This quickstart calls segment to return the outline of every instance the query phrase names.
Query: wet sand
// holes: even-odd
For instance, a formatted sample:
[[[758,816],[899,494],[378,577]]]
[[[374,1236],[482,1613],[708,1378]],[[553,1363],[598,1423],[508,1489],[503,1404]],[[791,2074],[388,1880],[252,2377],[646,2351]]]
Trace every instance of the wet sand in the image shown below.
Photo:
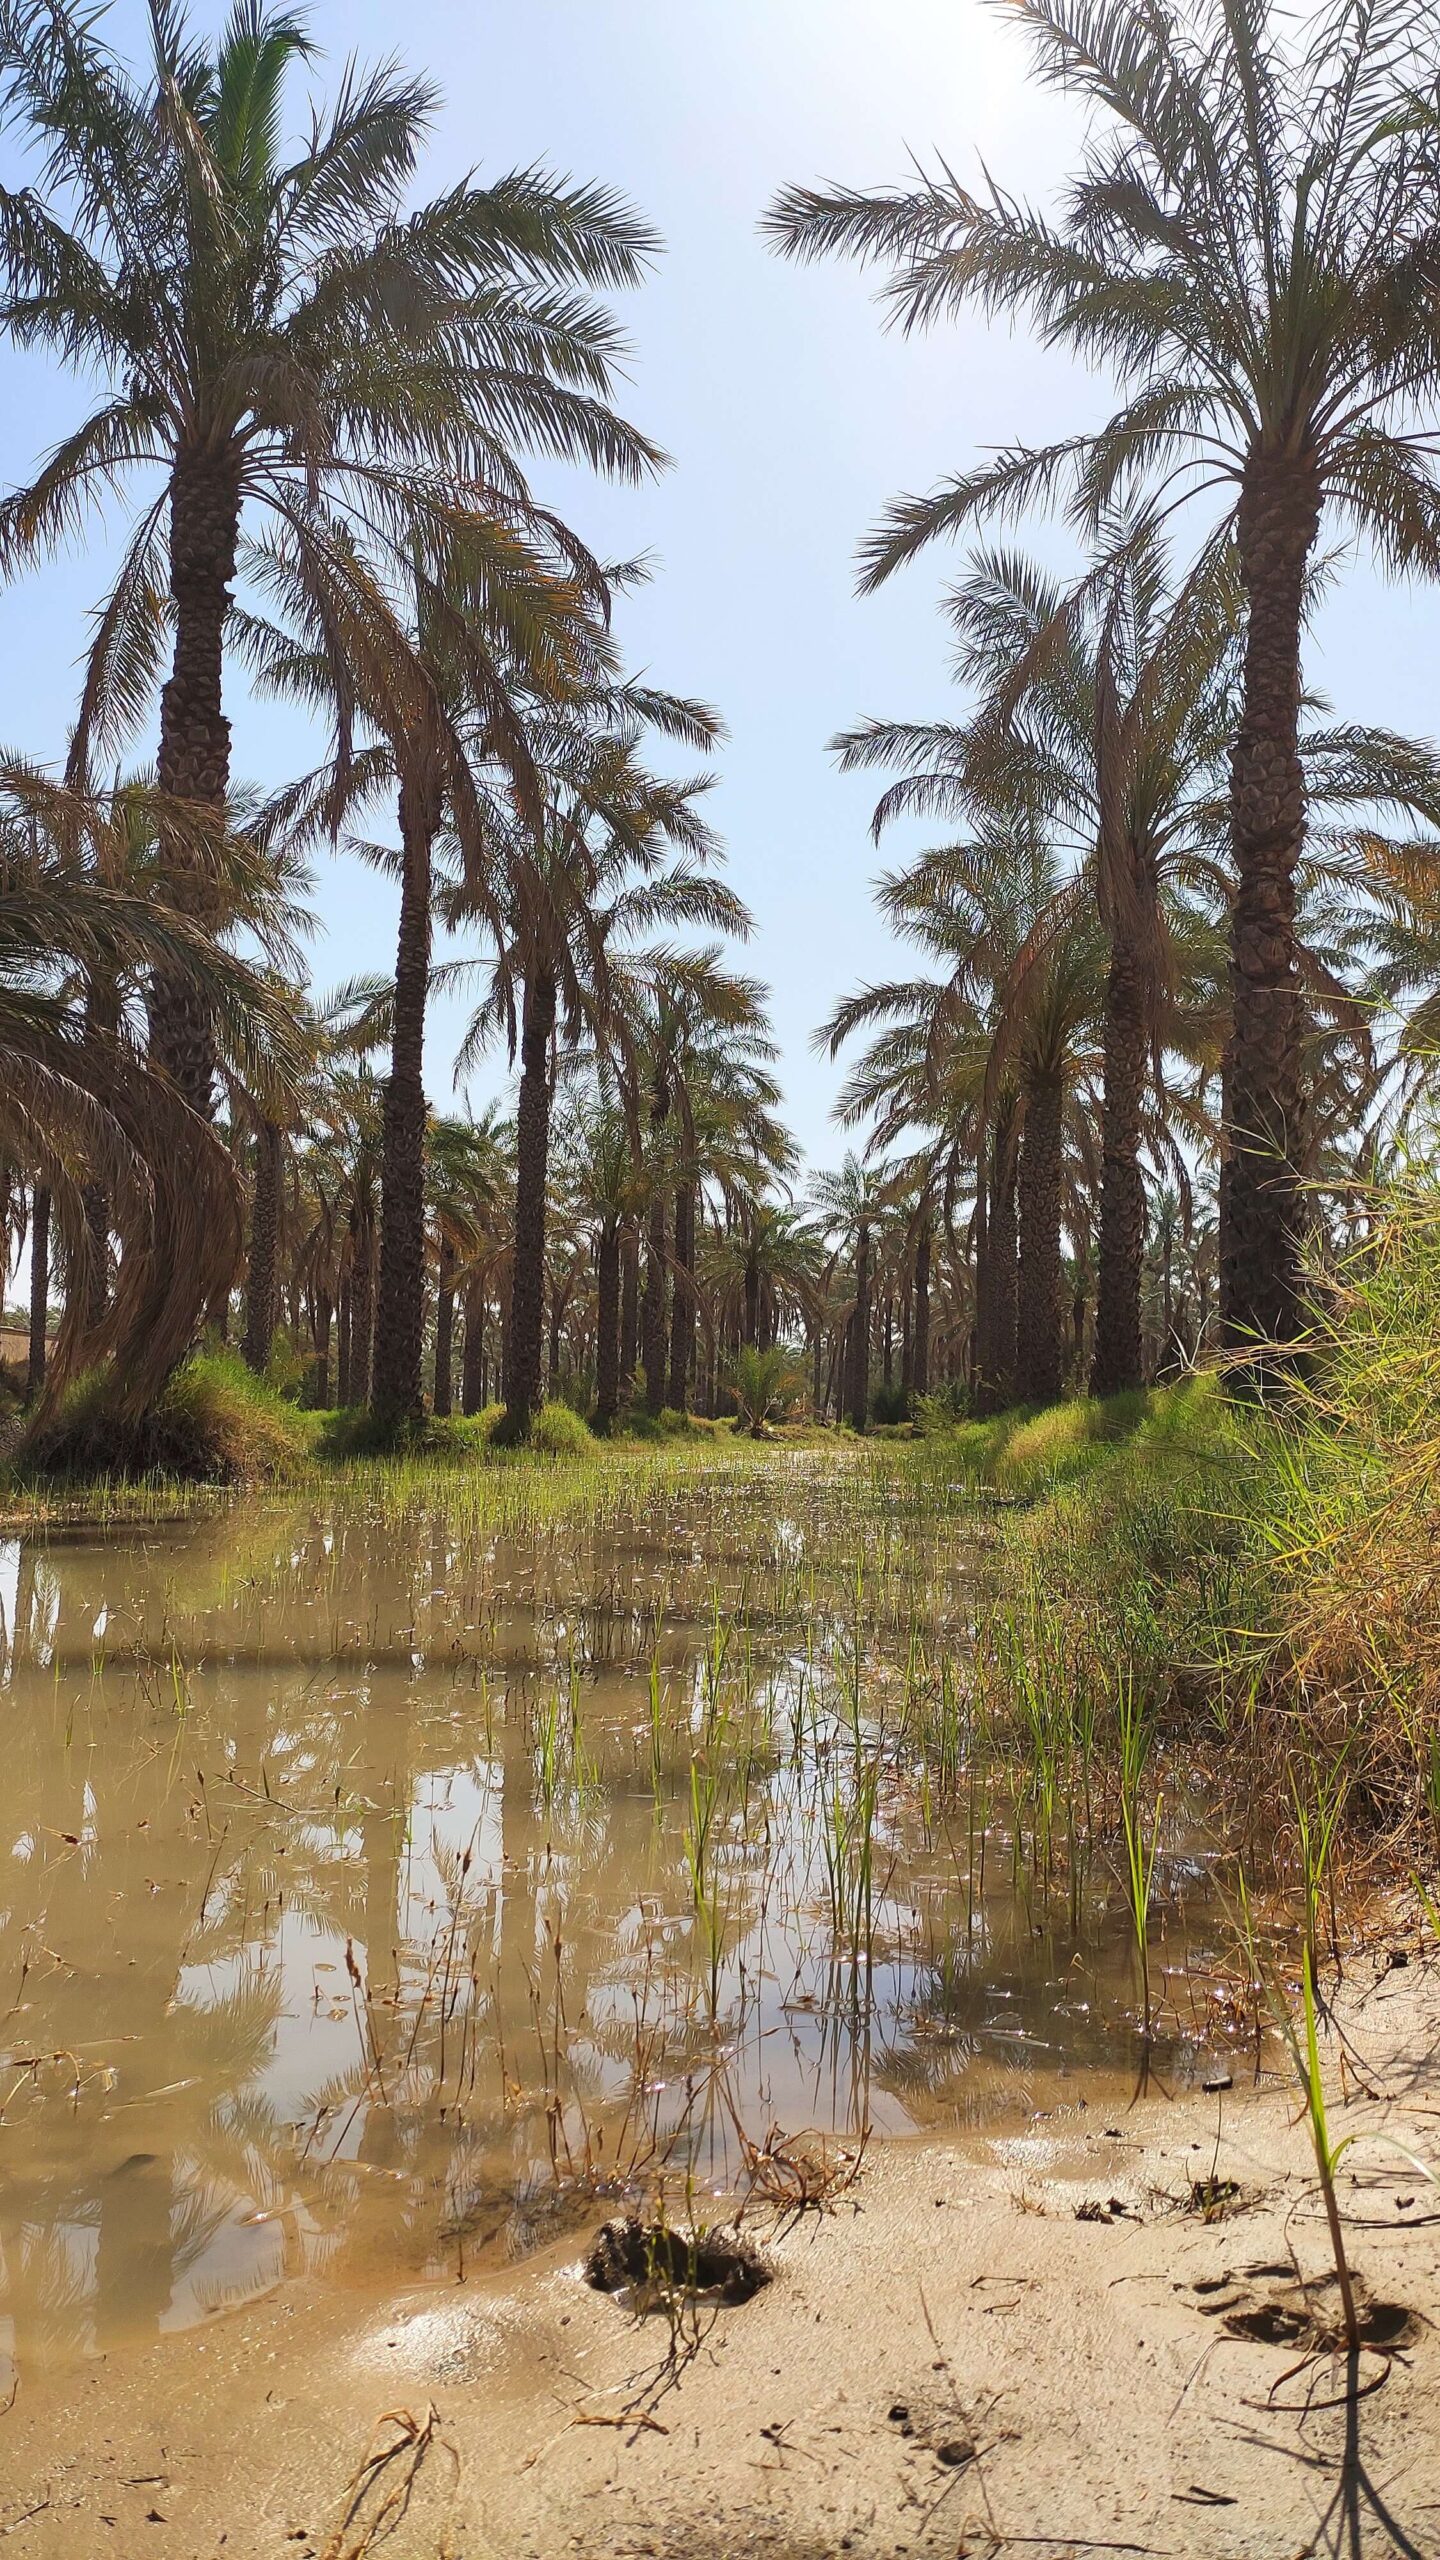
[[[1256,2088],[1207,2095],[1100,2100],[987,2139],[873,2144],[853,2190],[769,2242],[776,2279],[747,2304],[705,2314],[667,2372],[670,2327],[588,2287],[575,2239],[510,2270],[377,2301],[299,2283],[256,2308],[21,2389],[0,2423],[0,2543],[20,2559],[191,2560],[553,2560],[562,2553],[630,2560],[801,2560],[1034,2552],[1049,2560],[1106,2550],[1240,2560],[1440,2553],[1440,2193],[1392,2147],[1370,2138],[1347,2153],[1340,2182],[1353,2263],[1372,2297],[1404,2305],[1415,2332],[1394,2354],[1365,2353],[1349,2401],[1345,2363],[1235,2330],[1289,2326],[1302,2278],[1324,2279],[1326,2233],[1294,2087],[1273,2076]],[[1335,2134],[1363,2129],[1440,2162],[1440,1971],[1402,1931],[1403,1968],[1381,1954],[1352,1964],[1325,2055]],[[1240,2189],[1207,2221],[1191,2190],[1212,2176]],[[346,2489],[370,2449],[392,2449],[356,2508]]]

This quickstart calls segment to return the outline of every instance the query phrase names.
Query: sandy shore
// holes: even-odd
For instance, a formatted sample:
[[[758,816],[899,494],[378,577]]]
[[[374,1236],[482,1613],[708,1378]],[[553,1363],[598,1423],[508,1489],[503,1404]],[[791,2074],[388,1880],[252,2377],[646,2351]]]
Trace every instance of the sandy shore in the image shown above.
[[[1299,2278],[1323,2279],[1327,2242],[1293,2089],[1276,2082],[1191,2100],[1088,2105],[989,2141],[873,2145],[852,2193],[769,2241],[775,2280],[746,2304],[707,2313],[667,2374],[670,2327],[586,2286],[574,2243],[508,2272],[376,2304],[296,2286],[248,2313],[21,2390],[0,2423],[0,2540],[22,2560],[191,2560],[552,2560],[565,2553],[643,2560],[929,2555],[1145,2553],[1223,2560],[1440,2553],[1440,2191],[1378,2138],[1348,2153],[1341,2182],[1353,2260],[1372,2297],[1405,2306],[1414,2334],[1395,2354],[1366,2353],[1349,2403],[1344,2364],[1236,2330],[1291,2325]],[[1326,2061],[1338,2122],[1440,2162],[1440,1971],[1412,1957],[1353,1968]],[[348,2485],[371,2444],[393,2450],[346,2523]],[[1239,2188],[1216,2219],[1196,2209],[1191,2188],[1213,2175]]]

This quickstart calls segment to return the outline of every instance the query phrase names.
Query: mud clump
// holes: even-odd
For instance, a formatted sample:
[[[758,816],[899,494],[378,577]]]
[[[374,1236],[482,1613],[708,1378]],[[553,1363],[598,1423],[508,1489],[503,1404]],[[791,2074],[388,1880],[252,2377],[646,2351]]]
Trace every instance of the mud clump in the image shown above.
[[[886,2412],[887,2420],[903,2439],[930,2453],[944,2468],[961,2469],[977,2458],[977,2444],[956,2426],[954,2409],[939,2402],[933,2395],[923,2392],[892,2401]]]
[[[773,2280],[773,2269],[759,2251],[732,2232],[687,2233],[633,2216],[605,2223],[597,2236],[585,2264],[585,2280],[595,2289],[612,2295],[631,2290],[639,2304],[677,2293],[726,2305],[744,2304]]]

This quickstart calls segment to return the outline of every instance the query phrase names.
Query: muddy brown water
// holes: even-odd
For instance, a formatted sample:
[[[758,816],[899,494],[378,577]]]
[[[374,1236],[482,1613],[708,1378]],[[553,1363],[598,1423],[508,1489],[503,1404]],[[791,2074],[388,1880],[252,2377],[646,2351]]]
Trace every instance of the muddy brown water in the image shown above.
[[[336,1496],[121,1532],[11,1538],[1,1545],[3,1784],[0,1795],[0,2343],[23,2372],[200,2322],[307,2273],[338,2284],[445,2277],[595,2217],[597,2195],[634,2193],[661,2172],[704,2198],[733,2191],[746,2138],[811,2127],[852,2145],[861,2133],[1013,2124],[1086,2103],[1112,2108],[1137,2059],[1135,1964],[1114,1864],[1099,1854],[1075,1892],[1041,1892],[995,1794],[965,1782],[941,1806],[901,1713],[916,1624],[858,1635],[841,1602],[859,1515],[828,1521],[825,1490],[738,1476],[667,1492],[663,1505],[504,1531],[435,1500],[390,1508]],[[1204,1853],[1184,1825],[1159,1859],[1154,1961],[1169,2003],[1156,2061],[1186,2079],[1215,2056],[1210,1959],[1223,1937]],[[963,1632],[964,1557],[926,1592],[929,1613]],[[806,1560],[820,1541],[841,1560],[827,1581]],[[864,1769],[876,1771],[866,1884]]]

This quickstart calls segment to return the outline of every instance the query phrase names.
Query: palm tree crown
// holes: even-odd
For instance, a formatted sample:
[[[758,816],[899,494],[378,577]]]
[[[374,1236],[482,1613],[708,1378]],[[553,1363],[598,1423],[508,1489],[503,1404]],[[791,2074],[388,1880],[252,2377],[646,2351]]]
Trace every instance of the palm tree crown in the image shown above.
[[[1440,322],[1430,284],[1436,151],[1429,18],[1396,0],[1337,0],[1309,20],[1208,0],[1180,9],[1143,0],[1018,0],[1043,78],[1098,111],[1056,218],[994,190],[976,195],[946,171],[902,192],[787,190],[768,218],[780,249],[803,258],[837,250],[890,265],[886,302],[907,328],[964,308],[1032,314],[1042,337],[1120,378],[1124,398],[1105,426],[1040,448],[1019,448],[894,507],[865,549],[865,583],[874,585],[936,536],[1070,489],[1073,514],[1093,532],[1132,491],[1164,492],[1167,506],[1218,488],[1228,493],[1246,605],[1239,725],[1231,756],[1231,818],[1237,877],[1231,928],[1233,1018],[1227,1086],[1229,1145],[1221,1251],[1224,1322],[1233,1342],[1287,1337],[1298,1323],[1301,1131],[1301,1008],[1295,936],[1295,881],[1305,817],[1297,734],[1307,570],[1325,512],[1398,569],[1440,570],[1440,495],[1429,416],[1440,377]]]

